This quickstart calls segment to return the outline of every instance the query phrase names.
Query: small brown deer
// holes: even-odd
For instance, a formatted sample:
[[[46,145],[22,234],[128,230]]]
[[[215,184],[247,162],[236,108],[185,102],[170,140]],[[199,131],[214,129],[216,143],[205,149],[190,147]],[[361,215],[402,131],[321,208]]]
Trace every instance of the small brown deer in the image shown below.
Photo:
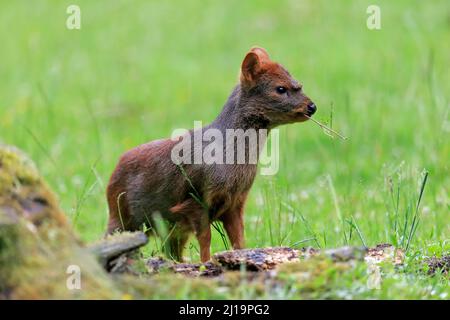
[[[184,164],[174,163],[171,157],[172,149],[183,137],[177,139],[166,139],[153,141],[139,146],[125,153],[121,158],[110,179],[107,191],[107,196],[110,214],[107,233],[111,233],[117,230],[139,230],[144,224],[161,235],[156,218],[160,217],[167,224],[165,241],[168,247],[168,253],[173,259],[181,261],[184,247],[190,235],[194,232],[199,243],[201,260],[204,262],[210,259],[211,225],[214,221],[221,221],[234,249],[244,248],[244,207],[247,196],[256,175],[257,164],[248,162],[242,163]],[[279,125],[305,121],[316,112],[316,106],[303,92],[301,84],[294,79],[284,67],[270,59],[268,53],[263,48],[253,47],[246,55],[241,66],[240,83],[235,87],[218,117],[211,124],[201,129],[216,129],[224,133],[228,129],[257,130],[269,130]],[[192,130],[185,134],[193,136]]]

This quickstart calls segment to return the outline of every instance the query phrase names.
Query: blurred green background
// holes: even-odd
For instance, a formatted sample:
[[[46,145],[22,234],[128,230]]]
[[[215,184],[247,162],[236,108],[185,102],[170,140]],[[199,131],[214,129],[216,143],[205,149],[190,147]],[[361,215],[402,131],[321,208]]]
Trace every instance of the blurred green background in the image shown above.
[[[247,50],[255,44],[265,47],[273,59],[283,64],[304,86],[304,90],[318,105],[317,118],[349,137],[347,141],[333,140],[311,122],[282,127],[280,133],[280,170],[276,176],[258,176],[249,197],[245,214],[247,246],[289,245],[330,247],[388,242],[405,247],[408,240],[413,248],[447,248],[450,234],[449,166],[450,100],[450,1],[440,1],[204,1],[87,1],[2,1],[0,5],[0,141],[16,145],[29,153],[60,198],[61,203],[82,239],[92,241],[102,237],[107,221],[105,186],[120,154],[136,145],[155,139],[169,137],[175,128],[191,128],[195,119],[210,123],[219,112],[238,79],[239,66]],[[81,30],[68,30],[66,9],[72,3],[81,7]],[[366,9],[372,3],[381,7],[381,30],[368,30]],[[413,220],[424,169],[430,173],[418,213],[419,222],[415,235]],[[197,243],[193,241],[185,254],[198,260]],[[225,249],[220,237],[215,232],[212,251]],[[158,252],[158,243],[151,243],[147,254]]]

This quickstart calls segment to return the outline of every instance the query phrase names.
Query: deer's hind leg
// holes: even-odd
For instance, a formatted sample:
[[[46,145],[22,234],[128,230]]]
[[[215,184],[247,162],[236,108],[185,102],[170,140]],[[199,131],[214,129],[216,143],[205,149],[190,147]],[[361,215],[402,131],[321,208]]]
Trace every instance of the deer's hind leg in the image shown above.
[[[207,210],[194,199],[188,199],[183,202],[171,208],[170,210],[177,222],[175,223],[179,226],[179,230],[174,230],[173,243],[174,251],[179,250],[177,242],[178,241],[184,242],[181,251],[182,251],[188,238],[184,236],[192,232],[196,235],[200,248],[201,261],[206,263],[210,258],[210,249],[211,237],[209,216]]]
[[[172,259],[179,262],[183,262],[183,254],[185,246],[189,238],[190,234],[189,232],[175,225],[173,231],[169,230],[170,234],[169,234],[167,239],[162,241],[166,241],[165,246],[166,255],[167,255]]]

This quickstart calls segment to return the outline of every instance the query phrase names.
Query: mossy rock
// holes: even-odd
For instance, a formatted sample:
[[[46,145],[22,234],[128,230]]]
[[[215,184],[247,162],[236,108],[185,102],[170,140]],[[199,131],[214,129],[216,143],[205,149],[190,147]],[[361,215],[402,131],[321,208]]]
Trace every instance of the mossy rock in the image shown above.
[[[41,177],[34,163],[22,152],[15,147],[0,145],[0,209],[4,212],[0,216],[0,224],[16,223],[19,218],[23,218],[32,223],[38,225],[44,221],[50,222],[66,228],[68,232],[72,234],[71,230],[68,226],[67,220],[64,214],[60,210],[55,196]]]
[[[60,209],[55,196],[40,176],[34,164],[25,154],[13,147],[1,145],[0,150],[0,297],[16,299],[37,299],[58,298],[63,299],[84,298],[120,298],[122,293],[115,287],[113,282],[98,263],[95,257],[86,250],[75,236],[64,214]],[[71,266],[77,266],[81,272],[81,289],[76,289],[66,285],[71,275],[67,273]]]

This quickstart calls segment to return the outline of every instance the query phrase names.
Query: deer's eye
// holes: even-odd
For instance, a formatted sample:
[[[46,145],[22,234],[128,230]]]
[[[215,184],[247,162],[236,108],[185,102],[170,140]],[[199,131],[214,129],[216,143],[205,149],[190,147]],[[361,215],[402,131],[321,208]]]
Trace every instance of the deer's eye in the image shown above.
[[[287,92],[287,88],[282,86],[278,86],[276,89],[277,93],[280,94],[285,94]]]

